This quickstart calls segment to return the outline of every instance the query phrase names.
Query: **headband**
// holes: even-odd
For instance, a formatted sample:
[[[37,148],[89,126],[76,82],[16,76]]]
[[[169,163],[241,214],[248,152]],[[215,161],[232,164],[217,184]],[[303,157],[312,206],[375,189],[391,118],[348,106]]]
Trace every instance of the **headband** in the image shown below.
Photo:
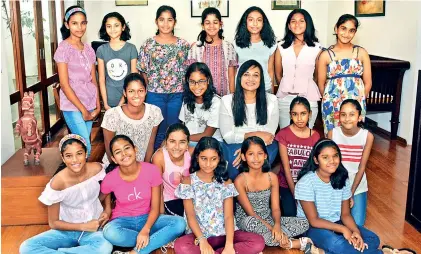
[[[76,12],[82,12],[86,17],[86,13],[85,10],[79,7],[76,7],[68,11],[65,15],[65,21],[67,22],[71,15],[75,13]]]
[[[318,146],[323,143],[329,141],[333,141],[330,139],[324,139],[322,140],[314,146],[313,150],[315,151]]]
[[[75,134],[69,134],[65,136],[60,140],[59,145],[59,151],[63,150],[62,149],[62,147],[64,143],[65,142],[71,139],[79,140],[79,141],[83,143],[86,148],[87,146],[87,144],[84,138],[79,135]]]

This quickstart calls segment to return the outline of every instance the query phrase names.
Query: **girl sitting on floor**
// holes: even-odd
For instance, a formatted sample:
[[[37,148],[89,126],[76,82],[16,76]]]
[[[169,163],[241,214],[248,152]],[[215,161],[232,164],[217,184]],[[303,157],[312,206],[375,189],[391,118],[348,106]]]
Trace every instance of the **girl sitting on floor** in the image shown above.
[[[159,173],[159,169],[155,165],[144,162],[138,162],[136,159],[136,148],[132,140],[126,136],[122,135],[117,135],[111,140],[110,144],[111,158],[118,166],[106,175],[101,185],[101,192],[106,195],[113,192],[116,198],[116,205],[112,212],[112,216],[111,220],[104,228],[104,237],[114,245],[125,247],[134,247],[128,254],[142,253],[150,253],[174,240],[183,233],[186,225],[183,218],[175,216],[159,215],[160,197],[162,179]],[[123,252],[113,252],[116,253],[125,253]],[[114,167],[111,164],[109,168]]]
[[[266,147],[262,139],[258,137],[253,136],[246,139],[242,144],[241,153],[242,163],[239,169],[242,173],[235,179],[235,186],[239,193],[238,198],[239,205],[237,205],[235,215],[238,226],[242,230],[259,234],[263,236],[267,246],[279,246],[285,249],[289,249],[293,248],[300,249],[306,253],[311,253],[312,244],[310,239],[305,237],[298,239],[290,239],[293,237],[303,234],[308,228],[308,222],[305,218],[287,217],[281,217],[281,213],[279,201],[279,188],[278,180],[275,174],[271,172]]]
[[[233,211],[233,197],[238,195],[233,183],[229,180],[223,153],[219,142],[215,139],[211,137],[204,137],[199,142],[195,148],[192,158],[192,162],[190,168],[190,177],[185,177],[182,183],[177,188],[175,193],[179,198],[183,199],[188,226],[187,234],[176,240],[175,245],[175,252],[184,254],[193,253],[204,253],[208,254],[219,253],[229,254],[240,253],[258,254],[264,249],[264,241],[262,237],[257,234],[236,230]]]
[[[86,161],[87,153],[87,143],[82,137],[76,134],[69,134],[62,138],[59,144],[59,149],[64,163],[46,186],[39,199],[44,204],[48,206],[48,222],[51,230],[45,232],[35,236],[23,242],[18,253],[24,254],[35,253],[111,253],[113,248],[112,244],[105,239],[101,229],[108,220],[111,213],[110,200],[108,196],[106,203],[105,211],[98,197],[100,193],[100,186],[99,181],[103,180],[106,174],[101,164],[95,162],[91,163]]]

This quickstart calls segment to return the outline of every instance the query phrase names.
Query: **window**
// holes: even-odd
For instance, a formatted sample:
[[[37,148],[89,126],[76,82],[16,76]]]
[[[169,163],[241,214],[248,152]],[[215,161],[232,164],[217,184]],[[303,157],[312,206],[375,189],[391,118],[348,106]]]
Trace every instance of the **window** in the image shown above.
[[[53,60],[53,56],[58,44],[57,19],[60,23],[64,5],[63,1],[57,0],[30,0],[10,1],[2,0],[2,36],[5,43],[7,62],[14,63],[6,67],[8,69],[10,98],[12,109],[13,125],[22,114],[20,102],[25,91],[33,91],[35,95],[35,116],[38,122],[38,128],[43,138],[43,142],[47,140],[49,136],[60,129],[64,121],[60,118],[54,96],[52,85],[58,82],[58,77],[55,64]]]

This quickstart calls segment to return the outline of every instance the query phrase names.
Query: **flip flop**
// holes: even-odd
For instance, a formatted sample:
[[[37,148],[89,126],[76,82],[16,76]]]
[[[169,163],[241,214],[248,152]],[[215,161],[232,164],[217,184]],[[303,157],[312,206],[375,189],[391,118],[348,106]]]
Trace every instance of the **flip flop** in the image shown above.
[[[399,250],[392,247],[388,245],[383,245],[382,247],[382,251],[385,249],[389,249],[391,253],[394,253],[392,254],[397,253],[399,252]]]
[[[415,254],[417,253],[413,250],[409,248],[401,248],[397,250],[401,251],[405,251],[409,253]]]

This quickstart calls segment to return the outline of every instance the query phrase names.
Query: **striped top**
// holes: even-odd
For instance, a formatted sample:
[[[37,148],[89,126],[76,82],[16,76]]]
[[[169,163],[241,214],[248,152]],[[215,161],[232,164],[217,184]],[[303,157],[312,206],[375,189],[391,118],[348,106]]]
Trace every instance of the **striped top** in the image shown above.
[[[368,130],[361,128],[357,134],[351,137],[344,135],[341,127],[335,127],[332,131],[332,140],[337,143],[340,149],[342,156],[342,163],[348,172],[351,185],[353,183],[359,167],[362,157],[368,134]],[[365,172],[360,183],[356,190],[354,194],[355,195],[368,191],[368,187],[367,180]]]
[[[298,181],[295,187],[295,198],[298,200],[314,202],[317,212],[319,218],[327,220],[331,222],[335,222],[340,221],[342,201],[351,198],[351,186],[348,178],[346,181],[346,185],[341,189],[333,189],[331,183],[326,183],[321,180],[315,172],[309,172]],[[297,217],[306,217],[300,202],[298,202],[297,211]]]

